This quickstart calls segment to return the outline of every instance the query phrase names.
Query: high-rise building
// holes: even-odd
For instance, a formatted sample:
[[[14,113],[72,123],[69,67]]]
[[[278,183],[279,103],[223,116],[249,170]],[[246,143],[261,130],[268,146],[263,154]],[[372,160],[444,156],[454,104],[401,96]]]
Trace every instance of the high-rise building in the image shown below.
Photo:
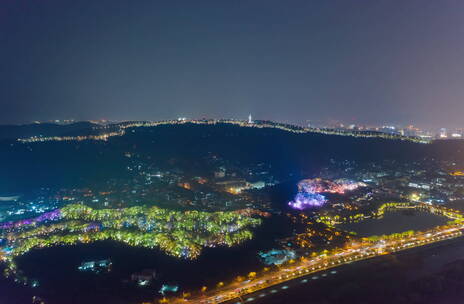
[[[441,128],[440,130],[439,137],[442,138],[446,138],[448,137],[447,133],[447,129],[445,128]]]

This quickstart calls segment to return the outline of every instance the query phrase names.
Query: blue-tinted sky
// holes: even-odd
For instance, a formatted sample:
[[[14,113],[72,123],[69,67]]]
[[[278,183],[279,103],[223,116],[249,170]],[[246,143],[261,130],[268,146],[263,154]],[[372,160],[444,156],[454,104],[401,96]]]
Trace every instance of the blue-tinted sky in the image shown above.
[[[185,116],[194,118],[205,117],[246,118],[250,112],[258,119],[298,122],[309,120],[336,120],[348,122],[383,123],[391,122],[438,126],[464,125],[464,1],[438,0],[316,0],[210,0],[160,1],[146,0],[1,0],[0,8],[0,123],[17,123],[35,120],[66,119],[103,119],[122,120],[145,119],[155,120]]]

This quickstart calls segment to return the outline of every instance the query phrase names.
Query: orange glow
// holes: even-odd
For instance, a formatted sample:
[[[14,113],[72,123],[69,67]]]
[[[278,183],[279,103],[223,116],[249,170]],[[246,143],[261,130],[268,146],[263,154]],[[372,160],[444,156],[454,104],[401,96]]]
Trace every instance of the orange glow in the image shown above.
[[[191,186],[190,183],[186,182],[182,183],[179,183],[178,186],[187,190],[191,190]]]

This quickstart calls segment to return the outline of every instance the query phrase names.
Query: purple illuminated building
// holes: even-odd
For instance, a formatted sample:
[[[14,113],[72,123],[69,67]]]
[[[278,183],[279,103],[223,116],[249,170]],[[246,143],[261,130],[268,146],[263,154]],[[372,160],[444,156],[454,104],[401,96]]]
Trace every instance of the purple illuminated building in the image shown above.
[[[301,192],[297,193],[293,201],[289,202],[288,205],[294,209],[303,210],[310,207],[319,207],[323,205],[327,201],[325,197],[324,196],[320,194],[316,194],[305,192]]]
[[[52,221],[57,220],[61,218],[61,213],[60,209],[56,209],[56,210],[49,212],[43,214],[35,218],[29,219],[24,219],[16,222],[12,222],[0,223],[0,229],[8,229],[17,228],[26,225],[32,225],[38,223],[40,223],[46,221]]]
[[[303,180],[298,183],[298,192],[293,201],[289,202],[289,206],[295,209],[302,210],[311,207],[319,207],[326,203],[327,199],[321,193],[329,193],[344,194],[348,191],[353,191],[360,187],[366,187],[364,183],[355,182],[343,179],[339,179],[334,181],[324,180],[320,178],[313,179],[307,179]]]

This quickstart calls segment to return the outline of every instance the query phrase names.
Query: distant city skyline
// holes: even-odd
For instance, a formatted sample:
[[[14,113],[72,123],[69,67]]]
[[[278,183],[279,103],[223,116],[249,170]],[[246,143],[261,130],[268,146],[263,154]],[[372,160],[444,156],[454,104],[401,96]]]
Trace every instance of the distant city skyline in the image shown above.
[[[210,124],[223,123],[251,127],[259,126],[262,127],[279,128],[291,132],[314,132],[319,132],[325,134],[333,134],[364,137],[365,136],[372,136],[372,132],[384,134],[389,138],[399,136],[427,142],[434,139],[464,139],[464,127],[456,128],[422,128],[414,125],[386,124],[377,125],[373,124],[346,124],[338,122],[322,123],[305,123],[301,124],[289,122],[283,122],[255,119],[250,113],[246,119],[239,119],[205,118],[195,119],[184,117],[179,117],[174,119],[153,121],[154,120],[128,121],[104,120],[93,120],[85,121],[99,126],[93,128],[102,128],[106,130],[99,135],[87,137],[88,136],[75,137],[77,138],[67,136],[61,137],[35,136],[27,138],[20,138],[19,140],[27,142],[63,140],[84,140],[88,139],[103,140],[113,136],[121,136],[125,134],[124,128],[134,127],[183,124],[187,123],[198,124]],[[35,125],[45,124],[66,125],[82,122],[74,120],[53,120],[51,121],[35,121],[28,126]],[[111,126],[114,128],[110,132],[107,128]]]
[[[185,116],[171,117],[163,119],[108,119],[104,118],[100,119],[76,119],[72,118],[60,119],[36,120],[23,122],[0,124],[0,125],[25,125],[38,123],[67,124],[81,122],[91,122],[100,124],[119,123],[133,121],[149,121],[154,122],[168,120],[198,120],[202,119],[211,120],[219,120],[228,119],[246,121],[250,123],[254,121],[272,121],[278,123],[286,123],[298,126],[321,128],[319,127],[344,128],[348,129],[353,128],[392,128],[408,128],[428,130],[433,130],[437,131],[442,129],[453,130],[464,130],[464,122],[460,125],[452,126],[446,124],[434,126],[425,126],[412,123],[387,122],[369,123],[335,120],[311,120],[309,119],[301,121],[280,120],[276,120],[258,117],[253,116],[251,112],[245,117],[232,117],[228,116],[224,117],[210,117],[206,116],[198,117],[191,117]]]
[[[449,0],[437,1],[396,1],[380,0],[361,3],[347,0],[283,2],[279,0],[235,1],[148,1],[106,0],[98,1],[45,0],[41,1],[3,1],[0,5],[0,80],[0,124],[15,124],[59,119],[92,120],[160,120],[178,117],[201,118],[246,118],[252,112],[253,118],[300,124],[310,121],[336,121],[359,124],[411,124],[428,128],[461,128],[464,111],[464,77],[463,2]]]

